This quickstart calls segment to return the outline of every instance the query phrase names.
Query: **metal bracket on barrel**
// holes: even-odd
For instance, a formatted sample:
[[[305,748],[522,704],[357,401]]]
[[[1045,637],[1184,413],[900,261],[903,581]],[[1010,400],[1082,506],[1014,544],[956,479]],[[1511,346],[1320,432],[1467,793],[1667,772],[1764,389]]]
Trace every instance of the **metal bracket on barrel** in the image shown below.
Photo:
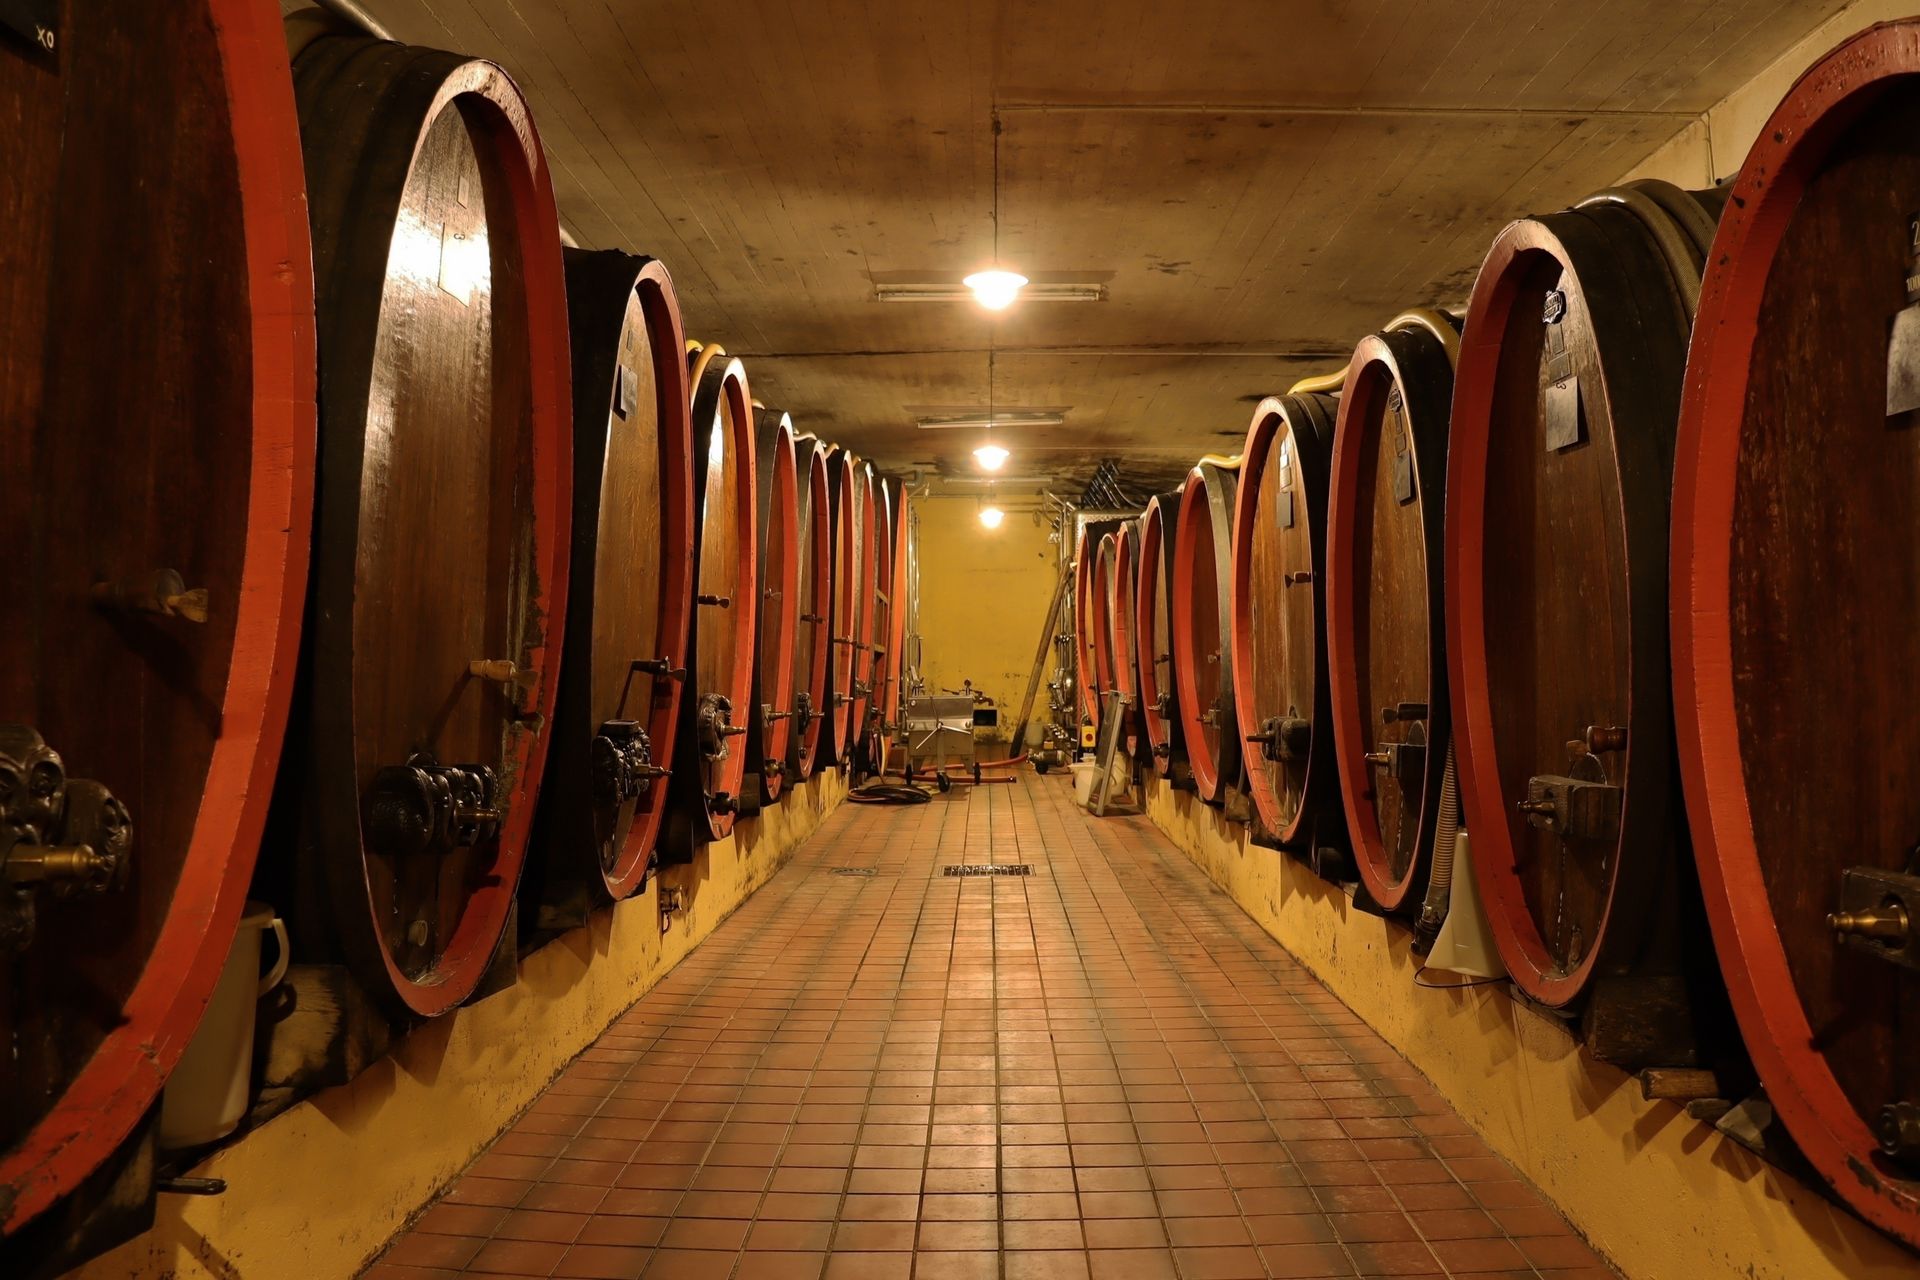
[[[1532,827],[1554,833],[1564,839],[1607,841],[1618,840],[1623,797],[1621,789],[1609,782],[1604,766],[1589,744],[1596,732],[1619,732],[1624,746],[1624,730],[1588,731],[1588,740],[1568,742],[1570,762],[1565,775],[1537,775],[1528,779],[1527,797],[1516,805]]]
[[[0,724],[0,954],[23,952],[33,941],[37,924],[37,903],[42,893],[65,898],[123,888],[129,879],[133,828],[129,813],[104,785],[91,780],[68,778],[61,758],[32,727],[22,724]]]
[[[1828,923],[1840,944],[1909,970],[1920,971],[1920,874],[1857,865],[1842,872],[1838,909],[1828,916]]]
[[[1266,718],[1261,724],[1260,731],[1246,736],[1248,743],[1259,744],[1264,759],[1275,762],[1289,762],[1304,761],[1310,752],[1312,741],[1312,726],[1309,720],[1293,715]]]
[[[1403,741],[1380,743],[1375,751],[1365,753],[1364,759],[1404,786],[1423,778],[1426,765],[1427,746],[1425,728],[1428,709],[1426,704],[1405,702],[1380,709],[1383,726],[1399,723],[1408,725],[1407,736]]]

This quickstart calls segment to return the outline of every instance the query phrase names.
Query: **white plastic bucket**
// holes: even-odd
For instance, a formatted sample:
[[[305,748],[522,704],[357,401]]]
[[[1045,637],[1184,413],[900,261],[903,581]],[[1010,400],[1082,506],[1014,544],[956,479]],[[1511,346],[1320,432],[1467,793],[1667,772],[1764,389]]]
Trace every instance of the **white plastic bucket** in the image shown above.
[[[1099,772],[1098,763],[1091,761],[1083,761],[1070,764],[1069,768],[1073,776],[1076,802],[1083,808],[1090,804],[1094,782]]]
[[[203,1019],[164,1089],[158,1141],[163,1148],[174,1149],[196,1146],[222,1139],[236,1128],[248,1108],[257,1002],[284,979],[290,957],[285,925],[269,904],[249,901],[246,907],[230,954]],[[271,930],[279,952],[271,970],[262,977],[259,972],[263,935]]]

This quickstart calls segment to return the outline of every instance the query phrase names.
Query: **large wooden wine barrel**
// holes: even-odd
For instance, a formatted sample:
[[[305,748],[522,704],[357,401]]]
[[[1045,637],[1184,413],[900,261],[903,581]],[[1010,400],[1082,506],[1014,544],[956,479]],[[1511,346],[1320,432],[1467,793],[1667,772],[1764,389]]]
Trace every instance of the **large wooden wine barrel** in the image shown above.
[[[698,845],[729,836],[741,806],[742,787],[750,770],[747,745],[756,665],[759,583],[756,422],[744,366],[711,344],[693,358],[691,413],[694,448],[695,535],[694,600],[687,679],[677,737],[671,786],[674,815],[661,849],[662,860],[688,861]]]
[[[1233,523],[1239,467],[1203,460],[1189,474],[1182,489],[1175,541],[1172,587],[1169,603],[1177,710],[1196,790],[1205,802],[1222,803],[1229,786],[1237,780],[1241,766],[1241,742],[1234,702],[1231,604]]]
[[[887,605],[887,625],[880,637],[879,727],[884,738],[891,740],[901,728],[908,657],[909,621],[915,603],[912,597],[916,587],[913,576],[912,517],[906,485],[900,478],[890,477],[883,481],[889,518],[885,584],[883,588]]]
[[[829,627],[833,606],[832,573],[834,538],[827,463],[828,447],[810,434],[796,438],[797,519],[799,528],[793,669],[793,719],[789,738],[788,779],[796,783],[810,778],[821,760],[824,723],[828,717]]]
[[[1162,777],[1186,777],[1187,758],[1179,711],[1174,656],[1176,638],[1173,625],[1173,568],[1182,491],[1174,490],[1151,497],[1140,520],[1139,562],[1135,603],[1137,666],[1144,733],[1155,771]]]
[[[1074,565],[1074,599],[1073,622],[1076,694],[1083,726],[1090,726],[1097,736],[1100,716],[1102,626],[1103,608],[1098,600],[1097,577],[1100,530],[1091,524],[1082,527],[1076,546]]]
[[[1493,934],[1515,984],[1532,999],[1563,1008],[1607,986],[1606,1012],[1619,1006],[1633,1056],[1670,1051],[1691,1019],[1680,952],[1686,856],[1675,795],[1667,637],[1667,536],[1674,430],[1691,308],[1714,219],[1707,205],[1659,183],[1510,225],[1496,238],[1476,281],[1461,342],[1450,428],[1445,505],[1446,641],[1463,820],[1474,835],[1474,868]],[[1590,1017],[1588,1047],[1601,1056],[1617,1051],[1600,1045]]]
[[[1113,625],[1115,542],[1117,529],[1101,533],[1093,549],[1094,562],[1090,585],[1091,611],[1089,626],[1092,631],[1096,704],[1104,711],[1108,695],[1117,689],[1115,670],[1117,664],[1113,648]]]
[[[552,741],[525,891],[542,928],[580,924],[591,906],[635,893],[645,881],[667,805],[665,770],[672,756],[686,663],[693,562],[693,474],[683,330],[673,284],[662,263],[616,251],[567,251],[565,259],[573,367],[574,469],[571,564],[564,646]]]
[[[827,628],[830,654],[827,717],[822,734],[823,763],[850,765],[855,745],[854,684],[861,615],[860,578],[862,558],[859,475],[855,456],[843,447],[832,446],[827,457],[833,537],[832,602]]]
[[[1425,313],[1361,340],[1351,359],[1339,408],[1328,506],[1326,620],[1330,708],[1345,815],[1359,876],[1377,905],[1390,913],[1418,908],[1426,891],[1451,726],[1444,643],[1442,526],[1447,436],[1457,332],[1449,317]]]
[[[884,712],[890,693],[888,685],[890,657],[888,639],[892,630],[893,608],[889,592],[892,585],[892,486],[876,474],[872,474],[869,481],[873,498],[874,526],[871,597],[872,603],[864,654],[869,688],[868,706],[861,733],[861,752],[865,771],[876,773],[882,770],[888,737]]]
[[[1244,751],[1247,784],[1263,826],[1283,848],[1310,850],[1342,843],[1328,836],[1342,827],[1331,722],[1324,618],[1326,507],[1337,404],[1332,397],[1310,393],[1268,398],[1256,407],[1243,453],[1233,519],[1231,612],[1232,706]]]
[[[278,10],[255,0],[202,0],[162,6],[67,0],[43,52],[10,25],[0,25],[0,211],[7,243],[0,279],[0,441],[12,499],[5,505],[7,626],[0,644],[0,769],[5,778],[0,967],[8,994],[0,1022],[0,1231],[63,1236],[70,1215],[43,1213],[90,1176],[139,1165],[117,1152],[140,1124],[197,1025],[228,955],[249,885],[292,695],[311,520],[315,385],[312,283],[297,130]]]
[[[1920,623],[1920,442],[1911,394],[1920,365],[1913,286],[1920,165],[1909,142],[1920,119],[1920,23],[1905,21],[1864,30],[1807,71],[1773,113],[1734,183],[1703,285],[1680,418],[1672,548],[1675,699],[1685,797],[1711,930],[1745,1041],[1774,1110],[1815,1169],[1868,1221],[1920,1247],[1920,861],[1920,733],[1913,718],[1920,682],[1912,645]]]
[[[866,746],[873,704],[877,628],[882,625],[884,606],[877,598],[881,579],[880,564],[884,550],[884,509],[871,463],[857,458],[854,463],[851,501],[858,549],[854,579],[855,626],[851,646],[852,663],[848,689],[850,695],[847,752],[848,763],[854,763]]]
[[[1112,656],[1115,688],[1124,696],[1128,708],[1123,729],[1122,747],[1130,758],[1137,758],[1140,752],[1143,728],[1137,646],[1135,636],[1137,621],[1136,594],[1139,588],[1139,550],[1140,528],[1138,521],[1127,521],[1114,535],[1112,563],[1108,573],[1112,596],[1108,611],[1108,648]]]
[[[785,788],[794,717],[793,657],[800,599],[799,576],[802,550],[794,431],[788,414],[762,409],[756,412],[756,451],[760,600],[753,695],[746,739],[748,797],[753,804],[771,804],[779,799]]]
[[[572,424],[566,298],[551,179],[525,101],[499,66],[457,55],[348,35],[310,42],[293,64],[311,205],[318,298],[321,421],[315,553],[300,773],[299,861],[323,884],[324,913],[305,903],[294,919],[297,948],[310,957],[338,949],[370,992],[397,1011],[428,1017],[450,1010],[474,990],[500,942],[520,876],[552,722],[568,581]]]

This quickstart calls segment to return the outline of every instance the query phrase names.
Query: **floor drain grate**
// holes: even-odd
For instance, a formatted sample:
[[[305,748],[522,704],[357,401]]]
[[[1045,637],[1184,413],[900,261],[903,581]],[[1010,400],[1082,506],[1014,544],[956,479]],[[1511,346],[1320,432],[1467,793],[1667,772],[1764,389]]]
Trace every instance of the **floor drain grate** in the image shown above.
[[[848,876],[871,877],[877,874],[877,869],[872,867],[839,867],[831,869],[831,874],[838,876]]]
[[[1016,863],[1012,864],[963,864],[949,865],[942,868],[943,875],[951,877],[970,876],[1026,876],[1032,873],[1031,864]]]

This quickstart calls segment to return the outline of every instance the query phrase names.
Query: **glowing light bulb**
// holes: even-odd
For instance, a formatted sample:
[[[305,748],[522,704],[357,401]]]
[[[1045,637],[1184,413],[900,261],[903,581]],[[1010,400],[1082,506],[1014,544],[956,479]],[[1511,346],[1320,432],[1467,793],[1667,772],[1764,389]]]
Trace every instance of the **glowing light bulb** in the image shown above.
[[[976,300],[986,309],[995,311],[1004,310],[1015,301],[1021,289],[1029,283],[1028,278],[1015,272],[995,269],[974,273],[964,278],[962,284],[974,293]]]
[[[990,530],[999,528],[1004,518],[1004,512],[996,506],[985,506],[979,512],[980,521],[984,527]]]
[[[1002,468],[1011,455],[1007,449],[991,444],[985,444],[974,450],[973,455],[981,468],[990,471],[996,471]]]

